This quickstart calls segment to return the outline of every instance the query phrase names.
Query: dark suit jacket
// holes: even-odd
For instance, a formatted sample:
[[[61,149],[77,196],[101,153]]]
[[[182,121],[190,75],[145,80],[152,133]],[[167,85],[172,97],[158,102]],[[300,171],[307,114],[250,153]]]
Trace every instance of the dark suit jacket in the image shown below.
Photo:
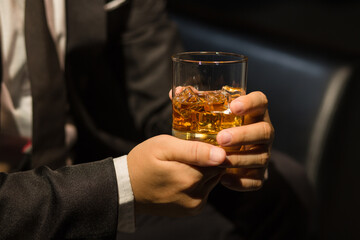
[[[175,28],[164,13],[165,3],[159,0],[133,0],[110,12],[104,12],[104,0],[66,0],[67,44],[64,79],[70,116],[78,129],[78,140],[74,152],[75,163],[89,162],[111,156],[119,156],[126,153],[140,141],[155,134],[171,130],[171,105],[167,95],[171,85],[170,57],[179,47]],[[83,238],[90,236],[100,237],[114,236],[116,230],[117,212],[117,188],[112,160],[65,168],[57,172],[43,167],[32,171],[0,175],[0,239],[12,239]],[[32,168],[46,165],[55,168],[62,166],[67,153],[59,132],[45,132],[44,126],[51,124],[58,124],[55,117],[49,123],[49,112],[59,105],[38,96],[39,92],[36,87],[46,88],[47,82],[34,83],[31,78],[34,107],[33,123],[36,129],[33,133],[33,140]],[[45,71],[51,71],[33,62],[29,63],[29,73],[36,71],[34,66]],[[38,112],[36,107],[48,104],[49,111]],[[37,137],[44,133],[48,135],[47,139]],[[45,96],[59,94],[54,90]],[[26,38],[26,45],[30,46]]]
[[[63,168],[58,171],[53,171],[46,167],[41,167],[35,170],[9,174],[0,173],[0,239],[8,240],[13,239],[99,239],[114,238],[116,234],[117,222],[118,197],[115,173],[112,158],[101,161]]]
[[[109,12],[99,11],[93,12],[81,9],[85,4],[76,4],[72,1],[68,1],[67,34],[68,34],[65,75],[68,85],[68,91],[72,113],[79,131],[79,141],[76,149],[77,161],[89,161],[110,156],[116,156],[126,154],[138,143],[151,136],[162,133],[171,133],[171,102],[168,97],[168,93],[171,87],[171,55],[180,50],[179,37],[174,25],[169,21],[165,12],[165,1],[153,0],[135,0],[129,1],[119,8]],[[78,0],[77,2],[89,2],[85,0]],[[78,31],[85,28],[87,31]]]

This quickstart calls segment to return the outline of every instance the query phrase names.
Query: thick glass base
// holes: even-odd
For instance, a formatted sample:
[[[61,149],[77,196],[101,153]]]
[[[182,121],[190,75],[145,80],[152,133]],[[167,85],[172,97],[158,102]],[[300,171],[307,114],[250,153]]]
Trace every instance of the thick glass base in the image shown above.
[[[205,142],[214,145],[218,146],[216,139],[217,134],[200,133],[186,132],[180,131],[173,129],[172,130],[172,135],[178,138],[186,140],[191,140]],[[237,152],[241,151],[242,146],[238,146],[240,147],[222,147],[225,151],[229,153],[233,152]]]
[[[218,145],[216,141],[216,139],[217,133],[214,134],[202,133],[184,132],[173,129],[172,130],[172,135],[178,138],[186,140],[191,140],[200,141],[208,143],[215,145]]]

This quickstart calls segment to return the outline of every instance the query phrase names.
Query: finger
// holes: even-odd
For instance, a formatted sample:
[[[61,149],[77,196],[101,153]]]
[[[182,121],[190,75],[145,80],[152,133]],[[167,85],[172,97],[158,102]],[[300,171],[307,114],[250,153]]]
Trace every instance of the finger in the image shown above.
[[[209,194],[220,181],[220,180],[222,176],[222,174],[217,174],[219,175],[212,177],[214,178],[211,178],[201,186],[201,192],[202,190],[204,194]]]
[[[192,189],[189,191],[187,191],[188,194],[195,198],[199,197],[203,198],[207,196],[212,189],[219,183],[221,177],[225,171],[225,170],[220,174],[218,174],[208,178],[200,183],[193,189]],[[197,196],[195,195],[196,193],[197,195]]]
[[[178,87],[176,87],[175,92],[175,96],[179,95],[183,90],[185,88],[181,86]],[[169,92],[169,98],[172,100],[173,91],[172,88]]]
[[[270,123],[262,121],[263,122],[258,122],[250,125],[246,125],[238,127],[230,128],[223,130],[219,132],[216,139],[219,145],[226,147],[231,146],[237,146],[251,144],[264,144],[269,143],[273,140],[274,130]]]
[[[264,180],[264,175],[265,169],[260,169],[256,170],[252,169],[243,169],[243,171],[247,171],[244,173],[237,172],[233,173],[228,173],[222,176],[221,180],[220,180],[223,185],[232,190],[239,191],[252,191],[260,189],[262,187]],[[241,169],[236,169],[239,170]]]
[[[163,159],[172,161],[176,161],[188,164],[200,166],[216,166],[224,162],[226,157],[226,152],[222,148],[211,145],[206,143],[195,141],[182,140],[171,136],[163,135],[158,137],[159,141],[160,139],[162,145],[167,151],[160,152],[165,155]]]
[[[239,191],[243,192],[248,191],[253,191],[257,190],[261,188],[263,184],[263,180],[252,179],[248,179],[244,178],[237,179],[233,178],[235,179],[228,181],[221,180],[221,183],[226,187],[234,191]]]
[[[185,87],[179,86],[177,88],[176,86],[175,92],[175,96],[177,96],[183,91]],[[172,101],[173,94],[173,92],[172,88],[169,92],[169,97]]]
[[[268,164],[270,158],[270,154],[269,147],[266,145],[262,145],[257,148],[252,150],[249,150],[241,151],[234,153],[228,153],[226,159],[222,165],[221,163],[221,167],[232,168],[240,168],[238,167],[247,168],[253,168],[266,167]]]
[[[175,88],[175,96],[177,96],[183,91],[187,88],[191,89],[191,91],[195,92],[193,93],[198,93],[199,91],[195,88],[193,86],[189,86],[183,87],[184,86],[179,86]],[[173,96],[172,92],[173,94],[172,88],[169,92],[169,97],[172,101],[172,94]]]
[[[237,178],[252,179],[263,180],[265,175],[265,172],[267,168],[263,167],[259,167],[261,168],[228,168],[225,173],[225,174],[222,175],[222,180],[223,178],[232,177]]]
[[[266,95],[259,91],[256,91],[243,96],[240,96],[230,103],[230,109],[233,113],[237,115],[241,115],[260,116],[264,115],[264,114],[267,109],[268,105],[268,101]]]
[[[199,177],[198,181],[203,183],[208,181],[208,180],[221,175],[225,173],[226,169],[227,168],[215,166],[213,167],[205,166],[207,167],[200,167],[193,165],[187,165],[189,166],[196,170],[202,176],[197,176]]]
[[[203,189],[207,191],[208,192],[210,192],[219,182],[222,176],[224,175],[225,171],[225,169],[222,173],[217,175],[212,178],[211,178],[206,182],[205,183],[203,187]]]

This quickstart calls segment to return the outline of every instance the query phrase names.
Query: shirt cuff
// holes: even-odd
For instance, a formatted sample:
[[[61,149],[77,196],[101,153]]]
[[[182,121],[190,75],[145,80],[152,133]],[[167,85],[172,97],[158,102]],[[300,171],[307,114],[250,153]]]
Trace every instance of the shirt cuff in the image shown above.
[[[132,189],[128,170],[127,159],[127,155],[126,155],[113,159],[114,163],[117,181],[118,187],[119,210],[118,211],[118,224],[117,231],[122,232],[130,233],[135,232],[135,227],[134,204],[134,197]]]

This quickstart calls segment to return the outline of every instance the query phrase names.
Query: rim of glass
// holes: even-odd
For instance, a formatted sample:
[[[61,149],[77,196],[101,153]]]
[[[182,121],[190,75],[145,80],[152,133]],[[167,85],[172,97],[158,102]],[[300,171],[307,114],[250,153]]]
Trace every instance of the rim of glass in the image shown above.
[[[174,54],[171,58],[175,62],[195,63],[202,64],[220,64],[239,63],[243,63],[248,61],[248,57],[242,54],[232,53],[228,52],[210,51],[191,51],[187,52],[182,52]],[[195,55],[208,55],[225,56],[229,56],[239,58],[239,59],[228,60],[218,61],[205,61],[197,60],[182,58],[182,57],[190,55],[188,56]]]

